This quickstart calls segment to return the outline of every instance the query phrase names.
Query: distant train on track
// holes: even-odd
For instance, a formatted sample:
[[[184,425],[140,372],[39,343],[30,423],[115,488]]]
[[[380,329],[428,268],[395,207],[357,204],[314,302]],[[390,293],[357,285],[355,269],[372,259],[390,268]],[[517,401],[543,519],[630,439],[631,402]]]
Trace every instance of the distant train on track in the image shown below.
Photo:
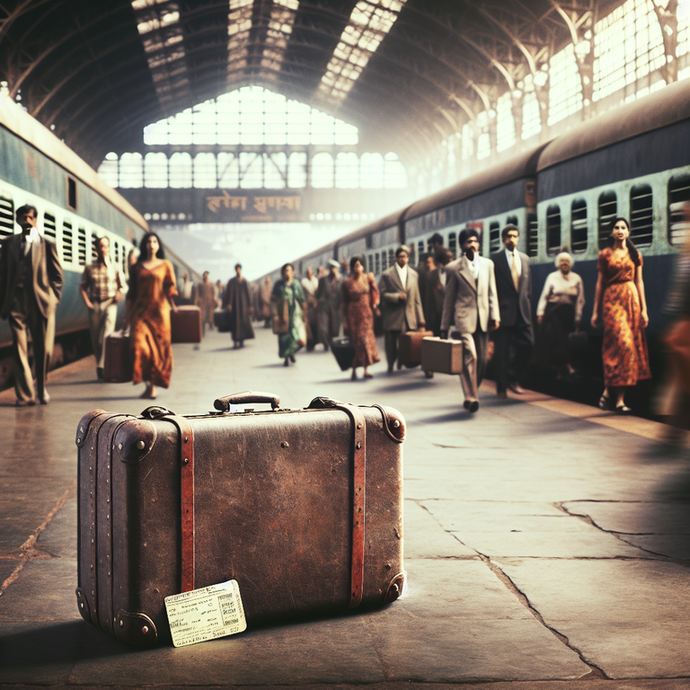
[[[686,240],[687,224],[681,211],[684,202],[690,201],[690,79],[668,86],[655,93],[590,120],[548,142],[366,226],[293,262],[299,275],[332,259],[344,261],[355,255],[365,256],[368,270],[378,276],[393,263],[395,248],[403,243],[411,247],[411,265],[416,265],[432,234],[441,233],[448,248],[457,253],[458,232],[469,227],[480,231],[482,255],[487,256],[501,247],[500,232],[507,223],[514,223],[520,230],[519,249],[530,256],[533,267],[533,305],[535,309],[547,274],[554,270],[555,255],[564,250],[570,252],[577,263],[573,269],[583,277],[587,301],[582,326],[589,325],[596,281],[597,252],[606,245],[611,221],[619,215],[630,219],[631,238],[644,256],[644,276],[650,319],[648,333],[653,336],[666,326],[662,311],[675,253]]]
[[[139,241],[148,228],[146,221],[129,203],[100,179],[97,173],[47,129],[7,97],[0,95],[0,238],[21,231],[15,221],[15,208],[29,203],[38,209],[38,222],[47,237],[56,243],[65,278],[63,294],[56,311],[56,339],[88,331],[88,312],[79,292],[79,285],[85,265],[95,258],[95,242],[101,235],[110,237],[111,258],[127,272],[127,259],[134,241]],[[178,279],[184,270],[199,280],[192,269],[165,247],[166,257],[173,263]],[[0,322],[0,349],[11,345],[11,333],[7,320]]]

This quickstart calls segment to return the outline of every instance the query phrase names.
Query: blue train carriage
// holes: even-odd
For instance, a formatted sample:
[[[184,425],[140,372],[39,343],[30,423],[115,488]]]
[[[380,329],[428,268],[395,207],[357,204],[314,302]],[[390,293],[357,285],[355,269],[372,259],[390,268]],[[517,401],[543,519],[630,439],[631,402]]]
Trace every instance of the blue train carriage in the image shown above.
[[[354,256],[363,256],[366,264],[364,268],[368,272],[373,273],[377,280],[383,272],[393,265],[395,258],[395,250],[403,242],[402,225],[405,209],[392,213],[353,232],[336,242],[336,250],[334,258],[341,263],[346,262],[349,271],[349,259]]]
[[[311,268],[316,276],[320,266],[328,267],[328,261],[333,259],[335,255],[335,242],[331,242],[304,256],[298,260],[293,262],[296,277],[299,279],[306,277],[307,268]],[[270,274],[274,282],[281,278],[280,271],[280,266],[274,272]]]
[[[112,258],[125,269],[133,238],[139,240],[148,227],[142,216],[125,200],[102,181],[92,169],[54,135],[7,97],[0,96],[0,238],[20,231],[14,220],[15,209],[27,203],[37,207],[39,225],[43,227],[46,235],[56,243],[65,276],[64,292],[56,312],[56,333],[58,337],[88,329],[88,314],[78,289],[85,264],[93,260],[96,239],[106,234],[110,238]],[[0,321],[0,347],[11,345],[11,334],[7,321]]]
[[[405,241],[418,255],[429,250],[431,236],[435,233],[440,233],[444,240],[444,246],[451,250],[456,258],[462,253],[457,243],[459,234],[465,228],[475,229],[480,235],[480,251],[485,258],[502,247],[501,230],[509,223],[515,224],[520,230],[519,249],[526,252],[530,229],[536,225],[536,176],[538,157],[544,146],[540,145],[426,198],[411,205],[406,211],[404,225]]]
[[[680,211],[683,202],[690,201],[690,80],[685,80],[586,122],[549,143],[540,156],[537,173],[538,203],[538,227],[533,229],[527,252],[532,258],[534,303],[535,307],[547,274],[555,269],[554,257],[562,249],[572,254],[576,261],[575,269],[583,278],[587,300],[583,317],[583,329],[589,329],[597,275],[597,258],[599,250],[607,245],[610,224],[616,216],[626,217],[630,222],[631,238],[644,257],[643,275],[650,319],[647,332],[652,340],[667,325],[662,311],[676,252],[686,240],[687,225]]]

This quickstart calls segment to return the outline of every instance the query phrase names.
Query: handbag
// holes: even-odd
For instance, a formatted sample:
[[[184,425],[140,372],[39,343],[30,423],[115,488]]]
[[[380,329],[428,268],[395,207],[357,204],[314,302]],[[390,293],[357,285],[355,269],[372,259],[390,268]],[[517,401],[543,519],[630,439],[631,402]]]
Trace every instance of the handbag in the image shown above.
[[[287,300],[283,299],[278,305],[277,309],[277,313],[273,315],[272,324],[272,330],[274,334],[281,335],[287,334],[289,329],[289,306]]]

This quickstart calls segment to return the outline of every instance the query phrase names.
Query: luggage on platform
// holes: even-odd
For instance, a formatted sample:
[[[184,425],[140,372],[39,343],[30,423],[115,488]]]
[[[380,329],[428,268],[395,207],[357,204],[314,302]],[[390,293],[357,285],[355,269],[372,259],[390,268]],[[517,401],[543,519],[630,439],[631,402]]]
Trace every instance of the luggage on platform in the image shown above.
[[[201,311],[198,306],[188,305],[177,306],[177,311],[171,311],[170,315],[171,319],[171,343],[200,343],[202,340],[202,328]]]
[[[399,363],[409,368],[415,367],[421,364],[421,346],[422,340],[426,337],[433,337],[433,332],[424,330],[425,331],[408,331],[400,334],[398,338],[398,359]]]
[[[462,342],[458,340],[447,339],[443,339],[436,337],[427,337],[422,340],[421,347],[421,367],[424,372],[434,372],[450,374],[460,374],[462,371],[462,363],[463,349]]]
[[[104,381],[120,383],[132,381],[133,375],[133,368],[132,355],[129,335],[124,335],[123,331],[117,331],[106,337],[104,364]]]
[[[344,337],[336,337],[331,340],[331,349],[342,372],[351,368],[354,362],[355,350],[350,338],[346,336]]]
[[[130,645],[145,646],[172,639],[163,601],[166,597],[233,580],[237,581],[248,625],[303,615],[333,613],[359,607],[377,607],[396,600],[404,584],[402,542],[402,444],[405,434],[405,419],[392,407],[346,405],[327,398],[315,398],[307,409],[279,409],[279,399],[272,394],[247,392],[215,400],[216,413],[181,417],[159,406],[148,407],[140,417],[97,410],[85,415],[78,425],[78,607],[84,619]],[[268,402],[274,410],[228,413],[232,407]]]
[[[232,330],[231,313],[224,309],[214,311],[214,326],[217,328],[218,332],[229,332]]]

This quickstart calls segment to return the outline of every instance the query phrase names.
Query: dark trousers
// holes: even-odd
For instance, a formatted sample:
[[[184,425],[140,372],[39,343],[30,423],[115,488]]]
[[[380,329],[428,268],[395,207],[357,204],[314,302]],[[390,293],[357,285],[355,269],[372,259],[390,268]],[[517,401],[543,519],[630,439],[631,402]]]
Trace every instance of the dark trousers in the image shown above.
[[[494,343],[495,347],[493,360],[497,392],[505,392],[510,384],[517,383],[528,365],[533,349],[533,333],[531,324],[519,323],[509,327],[501,325],[495,333]],[[510,358],[511,346],[514,350],[515,356],[511,366]]]
[[[392,371],[398,356],[398,338],[401,332],[397,330],[393,331],[387,330],[385,333],[384,338],[386,358],[388,366],[388,370]]]

